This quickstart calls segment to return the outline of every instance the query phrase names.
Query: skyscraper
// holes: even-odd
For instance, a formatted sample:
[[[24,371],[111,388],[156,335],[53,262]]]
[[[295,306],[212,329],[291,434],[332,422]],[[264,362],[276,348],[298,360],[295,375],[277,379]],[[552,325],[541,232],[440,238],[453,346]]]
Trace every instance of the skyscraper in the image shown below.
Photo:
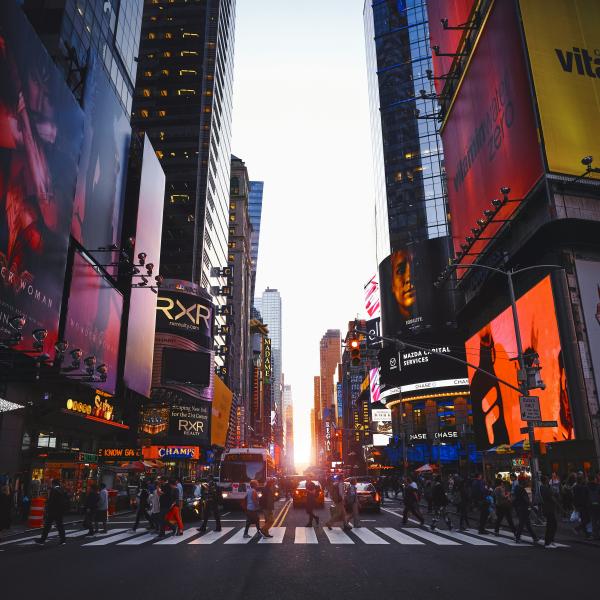
[[[394,0],[366,0],[363,12],[367,60],[375,179],[377,246],[377,257],[379,262],[388,254],[408,242],[447,235],[442,145],[437,130],[437,109],[432,81],[428,77],[428,70],[432,70],[426,2],[419,0],[407,0],[401,3]]]
[[[282,421],[283,417],[282,404],[282,303],[280,294],[278,290],[267,287],[256,306],[261,308],[259,308],[264,324],[268,327],[269,335],[272,345],[272,408],[275,412],[276,420],[274,426],[276,443],[281,447],[283,443],[282,439]]]
[[[252,297],[254,296],[258,254],[259,247],[260,231],[263,198],[264,182],[260,181],[250,181],[249,201],[248,210],[250,221],[252,227],[251,242],[252,276]]]
[[[284,466],[290,473],[294,473],[294,456],[293,433],[293,412],[292,389],[291,385],[285,384],[283,390],[283,402],[282,400],[283,410],[284,436],[285,457]]]
[[[193,2],[175,2],[159,0],[146,0],[143,17],[138,79],[133,107],[133,122],[137,128],[148,132],[167,177],[167,186],[165,196],[161,266],[164,277],[188,280],[198,284],[212,294],[219,305],[224,303],[219,288],[226,285],[226,280],[218,275],[218,271],[227,265],[227,245],[229,230],[230,151],[235,14],[235,0],[197,0]]]
[[[321,339],[320,344],[320,395],[321,411],[320,418],[324,419],[326,410],[331,411],[330,417],[335,417],[335,407],[336,401],[335,397],[334,378],[338,365],[341,360],[341,337],[340,330],[336,330],[329,329]]]

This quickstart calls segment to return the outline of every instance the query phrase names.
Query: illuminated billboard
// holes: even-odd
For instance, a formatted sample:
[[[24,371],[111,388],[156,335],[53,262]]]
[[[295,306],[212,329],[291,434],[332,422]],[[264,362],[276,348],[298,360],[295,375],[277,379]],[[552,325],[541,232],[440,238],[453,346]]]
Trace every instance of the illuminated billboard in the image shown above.
[[[144,136],[141,170],[139,177],[139,198],[138,202],[134,251],[136,257],[141,251],[146,254],[145,263],[154,265],[153,274],[160,273],[160,257],[165,181],[164,173],[148,137]],[[146,396],[150,395],[156,316],[157,296],[147,288],[132,288],[127,333],[124,380],[126,386],[140,394]]]
[[[152,396],[154,400],[168,402],[189,402],[193,400],[212,400],[214,376],[212,344],[213,314],[214,309],[210,296],[193,283],[179,280],[165,280],[159,290],[156,305],[156,326],[152,380]],[[179,351],[176,357],[174,351]]]
[[[377,275],[375,274],[364,287],[365,303],[365,309],[370,320],[380,316],[380,309],[379,286]]]
[[[591,155],[600,160],[600,95],[598,91],[598,79],[600,75],[600,5],[597,0],[550,0],[543,2],[536,0],[521,0],[520,4],[535,89],[541,121],[549,171],[580,176],[584,169],[580,161],[583,157]],[[600,174],[591,173],[591,177],[600,178]]]
[[[504,1],[494,3],[458,88],[442,130],[442,136],[448,185],[448,197],[455,254],[460,252],[466,237],[473,235],[472,228],[477,228],[477,220],[484,218],[483,210],[491,208],[491,201],[499,196],[501,187],[510,187],[510,201],[497,214],[497,220],[509,218],[525,196],[530,192],[543,173],[541,153],[531,99],[530,88],[514,2]],[[484,238],[494,237],[501,225],[500,221],[487,225]],[[475,253],[483,250],[490,240],[482,240],[476,243],[471,251]],[[470,255],[465,261],[472,262]]]
[[[43,344],[43,352],[54,355],[53,347],[58,338],[59,316],[63,294],[74,193],[83,132],[83,114],[63,78],[19,7],[13,2],[0,2],[0,321],[5,332],[10,318],[20,315],[25,316],[27,321],[22,331],[22,342],[13,347],[17,349],[30,349],[32,345],[31,333],[36,329],[46,329],[48,334]]]
[[[445,324],[451,317],[449,310],[452,303],[444,301],[447,291],[434,288],[433,283],[447,263],[447,238],[442,237],[409,244],[397,250],[381,262],[379,269],[381,312],[381,326],[383,335],[388,336],[409,333],[416,333]]]
[[[104,364],[107,368],[107,382],[92,382],[91,385],[114,395],[117,378],[117,367],[123,305],[123,297],[94,267],[81,253],[75,251],[65,325],[64,339],[68,341],[70,349],[78,348],[82,350],[84,359],[89,356],[95,356],[97,366]]]
[[[430,39],[432,53],[433,71],[436,77],[443,77],[449,73],[454,59],[451,55],[455,54],[467,30],[456,28],[467,23],[470,19],[475,0],[428,0],[427,5]],[[435,79],[436,92],[441,93],[446,80]],[[445,29],[442,23],[442,19],[447,19],[449,29]],[[433,51],[433,47],[438,47],[440,56]]]
[[[233,393],[218,376],[214,377],[214,397],[212,405],[211,424],[211,444],[223,447],[225,447],[229,428]]]
[[[535,351],[539,355],[542,379],[546,385],[545,389],[532,390],[531,395],[539,397],[542,419],[546,421],[557,421],[557,427],[535,429],[536,439],[547,442],[554,442],[575,439],[566,382],[566,377],[550,279],[549,275],[517,300],[517,308],[524,351]],[[513,444],[525,438],[526,434],[521,434],[519,430],[527,424],[521,420],[519,393],[485,374],[469,367],[469,376],[474,430],[478,449],[485,449],[502,444]],[[471,363],[518,387],[517,377],[518,365],[516,360],[517,350],[512,313],[509,307],[492,320],[466,342],[466,351]]]
[[[369,375],[370,397],[371,403],[380,402],[381,398],[380,397],[381,390],[380,389],[380,385],[379,368],[369,370]]]

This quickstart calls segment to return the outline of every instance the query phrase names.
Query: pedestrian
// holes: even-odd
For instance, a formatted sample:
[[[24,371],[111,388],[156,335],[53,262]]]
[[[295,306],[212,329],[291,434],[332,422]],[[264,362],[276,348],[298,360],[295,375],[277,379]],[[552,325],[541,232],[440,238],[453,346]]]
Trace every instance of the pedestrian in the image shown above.
[[[313,527],[313,520],[315,520],[318,527],[320,518],[314,514],[314,509],[316,508],[317,494],[317,487],[314,482],[308,481],[306,485],[306,502],[305,509],[309,519],[308,523],[306,527]]]
[[[40,539],[35,539],[35,543],[43,546],[54,523],[58,531],[60,540],[58,545],[64,545],[66,542],[66,538],[63,520],[65,514],[69,508],[69,498],[65,490],[62,488],[61,483],[58,479],[53,479],[52,485],[46,505],[44,525]]]
[[[351,478],[349,484],[345,497],[346,521],[348,525],[352,518],[353,527],[360,528],[358,499],[357,486],[357,482],[356,478]]]
[[[172,489],[167,480],[160,485],[160,492],[158,493],[160,510],[158,518],[159,528],[159,538],[165,537],[167,524],[167,516],[172,507],[173,502],[172,499]]]
[[[344,499],[345,493],[343,480],[332,481],[330,496],[333,503],[330,509],[330,518],[325,524],[329,530],[332,530],[332,526],[337,523],[340,523],[345,531],[350,529],[347,523],[347,517],[344,504],[345,504]]]
[[[574,509],[573,498],[573,489],[576,482],[576,476],[571,472],[564,482],[561,487],[561,502],[563,509],[563,519],[568,522],[572,513]]]
[[[427,502],[427,513],[432,515],[433,509],[433,483],[432,479],[428,477],[424,484],[424,490],[423,494],[426,502]]]
[[[557,521],[557,512],[560,507],[559,504],[557,489],[552,485],[547,476],[542,475],[540,491],[542,504],[542,510],[546,520],[545,543],[545,548],[550,549],[557,548],[554,540],[558,524]]]
[[[265,486],[259,499],[259,505],[265,521],[262,530],[261,529],[263,536],[268,538],[273,537],[269,532],[274,522],[274,512],[275,492],[274,494],[275,480],[272,478],[268,478]]]
[[[596,475],[590,474],[587,487],[588,487],[589,516],[588,535],[596,539],[600,539],[600,473],[596,473]]]
[[[515,541],[519,544],[523,530],[526,529],[532,538],[534,543],[538,543],[539,540],[531,525],[530,516],[531,501],[525,488],[527,481],[526,475],[520,475],[518,479],[518,483],[513,496],[513,505],[517,514],[518,522],[515,534]]]
[[[250,481],[250,486],[246,493],[245,500],[246,522],[243,537],[247,538],[251,537],[248,532],[251,525],[256,525],[256,532],[260,537],[264,537],[260,529],[259,516],[259,500],[257,490],[258,482],[254,479]]]
[[[401,486],[400,478],[396,473],[393,477],[392,484],[392,488],[394,495],[394,499],[397,499],[399,492],[400,494]]]
[[[0,489],[0,533],[4,530],[9,530],[11,523],[11,500],[10,489],[8,485],[3,485]]]
[[[181,482],[180,478],[176,478],[176,484],[178,495],[178,504],[180,512],[183,508],[183,503],[184,493],[183,486]]]
[[[456,493],[457,507],[459,515],[459,530],[464,531],[470,527],[469,518],[470,488],[467,480],[462,478],[458,480],[456,485],[457,489]]]
[[[157,533],[159,533],[161,528],[160,515],[160,498],[162,491],[158,481],[150,495],[149,503],[150,505],[150,512],[151,526],[153,530]]]
[[[588,525],[590,522],[590,506],[589,491],[584,473],[580,471],[577,475],[576,482],[573,488],[573,503],[576,511],[578,512],[580,520],[580,524],[576,527],[576,531],[582,531],[587,539],[591,538],[591,535],[588,531]]]
[[[171,490],[171,507],[167,517],[167,521],[172,522],[174,521],[177,527],[174,535],[183,535],[184,528],[181,516],[182,500],[182,487],[179,480],[171,479],[169,483]]]
[[[503,520],[505,520],[514,536],[516,530],[512,516],[512,506],[511,497],[507,490],[501,477],[497,477],[493,493],[496,512],[495,531],[495,535],[499,537],[499,531]]]
[[[448,498],[440,476],[436,475],[433,482],[432,495],[432,504],[434,512],[430,528],[433,532],[436,527],[437,523],[440,518],[444,519],[449,530],[452,531],[452,523],[449,515],[447,511]]]
[[[407,524],[409,512],[413,514],[419,521],[422,527],[425,523],[425,521],[419,507],[420,498],[417,483],[412,480],[410,476],[407,476],[403,496],[404,502],[403,521],[403,525]]]
[[[99,497],[95,515],[95,531],[97,534],[99,530],[98,523],[102,522],[104,534],[107,532],[108,506],[108,491],[105,483],[100,483]]]
[[[489,515],[489,504],[486,499],[487,495],[487,490],[481,474],[478,473],[472,482],[471,487],[471,499],[474,505],[479,511],[479,523],[478,532],[481,534],[487,534],[486,525]]]
[[[215,518],[215,531],[221,531],[221,525],[219,509],[219,504],[221,500],[221,496],[219,488],[212,475],[209,475],[207,483],[202,486],[201,496],[203,503],[203,521],[201,527],[197,530],[202,533],[206,532],[209,517],[212,512]]]
[[[152,528],[152,519],[148,511],[149,505],[149,497],[148,484],[146,481],[142,481],[140,490],[137,496],[137,506],[135,522],[132,530],[136,532],[140,520],[143,514],[149,525],[148,529]]]
[[[94,536],[94,526],[99,497],[97,484],[92,483],[85,497],[84,504],[84,519],[83,523],[84,527],[89,529],[87,536]]]
[[[380,498],[380,505],[384,507],[384,502],[386,495],[388,498],[389,490],[389,483],[388,479],[384,476],[380,476],[375,480],[375,485],[376,491]]]

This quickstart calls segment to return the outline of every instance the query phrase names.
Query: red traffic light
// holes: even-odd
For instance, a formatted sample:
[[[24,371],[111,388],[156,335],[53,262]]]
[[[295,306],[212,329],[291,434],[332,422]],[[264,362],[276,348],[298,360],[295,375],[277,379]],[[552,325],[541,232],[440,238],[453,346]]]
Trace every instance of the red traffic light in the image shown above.
[[[356,349],[359,348],[360,345],[358,340],[356,339],[352,339],[350,345],[352,349]]]

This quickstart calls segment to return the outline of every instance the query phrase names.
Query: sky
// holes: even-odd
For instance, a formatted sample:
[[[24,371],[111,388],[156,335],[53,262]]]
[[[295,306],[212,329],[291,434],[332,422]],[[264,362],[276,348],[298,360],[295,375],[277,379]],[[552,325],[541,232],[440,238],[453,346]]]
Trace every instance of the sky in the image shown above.
[[[365,54],[362,16],[363,0],[237,0],[232,153],[245,161],[251,180],[265,181],[257,276],[257,296],[268,286],[279,290],[282,297],[283,370],[286,384],[291,384],[294,407],[294,432],[296,468],[310,463],[310,409],[313,403],[313,377],[319,374],[319,341],[328,328],[339,328],[344,336],[349,321],[364,314],[363,287],[376,271],[374,220],[374,194]]]

